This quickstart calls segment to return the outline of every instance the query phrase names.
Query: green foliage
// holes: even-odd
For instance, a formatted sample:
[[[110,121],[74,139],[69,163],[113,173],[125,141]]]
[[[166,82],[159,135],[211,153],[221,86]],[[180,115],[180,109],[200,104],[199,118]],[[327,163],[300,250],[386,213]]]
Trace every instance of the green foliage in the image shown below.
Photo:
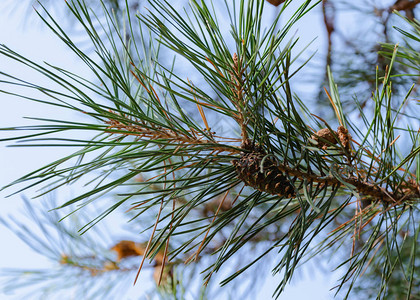
[[[396,265],[405,271],[398,278],[405,281],[408,296],[417,282],[415,270],[418,239],[418,214],[420,158],[418,116],[405,113],[405,107],[411,106],[410,89],[401,101],[394,101],[392,69],[394,65],[403,63],[414,69],[418,68],[418,57],[413,49],[388,46],[389,66],[383,75],[377,74],[369,112],[355,100],[360,116],[357,120],[343,111],[339,87],[328,69],[329,90],[326,94],[336,115],[337,129],[310,110],[293,90],[291,82],[307,61],[298,64],[297,41],[290,33],[294,25],[316,4],[305,0],[280,27],[280,20],[292,1],[286,1],[273,22],[266,29],[263,25],[264,1],[225,2],[217,10],[212,3],[191,0],[188,13],[183,14],[168,1],[149,1],[149,12],[132,17],[126,1],[126,9],[115,15],[103,5],[104,23],[82,0],[68,1],[68,10],[90,38],[95,55],[80,48],[46,9],[39,17],[88,67],[96,78],[90,81],[56,66],[36,63],[1,44],[0,53],[50,79],[59,89],[40,86],[1,72],[2,93],[7,93],[7,85],[17,85],[24,90],[35,90],[45,94],[43,98],[30,98],[23,93],[15,96],[77,112],[82,116],[80,121],[55,119],[33,119],[38,125],[0,129],[25,133],[2,141],[22,140],[24,146],[74,147],[75,152],[28,174],[7,186],[24,185],[15,194],[36,186],[42,188],[41,196],[78,180],[88,185],[87,191],[62,204],[58,208],[84,206],[112,193],[115,198],[111,206],[81,227],[82,233],[90,232],[98,222],[117,209],[129,206],[132,220],[149,220],[144,229],[151,236],[145,246],[141,268],[145,259],[156,259],[163,253],[162,270],[183,261],[192,264],[207,263],[203,270],[205,283],[249,246],[257,249],[256,255],[241,260],[235,271],[220,283],[225,285],[270,255],[276,261],[272,272],[283,274],[274,295],[280,296],[301,263],[313,255],[340,248],[349,249],[351,255],[338,263],[347,269],[337,289],[347,299],[358,278],[371,263],[381,267],[382,276],[377,296],[385,297]],[[178,62],[187,63],[196,72],[184,77]],[[67,133],[88,132],[90,138],[74,138]],[[402,32],[409,38],[419,41],[418,23],[412,22],[418,36]],[[228,20],[230,36],[220,30]],[[401,259],[401,248],[409,254],[409,259]],[[399,151],[399,139],[404,140],[405,149]],[[230,126],[227,131],[218,124]],[[207,209],[214,202],[216,209]]]

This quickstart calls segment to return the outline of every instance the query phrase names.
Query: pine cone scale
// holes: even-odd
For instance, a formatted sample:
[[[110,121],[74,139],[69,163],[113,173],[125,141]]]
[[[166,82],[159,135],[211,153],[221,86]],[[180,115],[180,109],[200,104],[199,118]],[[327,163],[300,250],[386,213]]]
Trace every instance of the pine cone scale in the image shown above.
[[[288,178],[277,168],[275,163],[266,153],[260,146],[254,144],[248,140],[242,147],[249,152],[243,152],[238,160],[233,160],[232,163],[235,166],[238,177],[246,185],[254,188],[260,191],[275,195],[286,197],[294,197],[295,195],[294,187]],[[260,168],[264,158],[263,169]]]

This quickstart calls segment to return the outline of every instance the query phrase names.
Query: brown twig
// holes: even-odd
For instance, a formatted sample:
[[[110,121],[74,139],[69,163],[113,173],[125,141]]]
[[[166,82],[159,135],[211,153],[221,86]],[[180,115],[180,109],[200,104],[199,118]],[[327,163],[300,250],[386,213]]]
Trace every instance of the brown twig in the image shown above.
[[[145,254],[148,253],[149,250],[152,243],[155,232],[156,232],[157,226],[159,222],[161,213],[163,209],[164,200],[162,196],[161,203],[156,220],[152,233],[148,242],[145,250]],[[144,254],[136,275],[135,278],[134,283],[133,285],[137,284],[136,283],[142,268],[146,258],[146,254],[145,256]]]
[[[389,8],[389,12],[391,12],[395,10],[398,11],[405,11],[407,19],[413,20],[415,16],[414,15],[414,9],[416,6],[416,5],[420,3],[420,0],[411,0],[413,1],[405,0],[398,0]]]
[[[366,179],[356,176],[350,176],[346,177],[341,175],[341,171],[337,170],[334,177],[332,174],[326,176],[322,176],[313,172],[300,170],[299,168],[289,166],[285,164],[274,164],[273,161],[267,160],[270,164],[268,168],[272,171],[276,169],[278,174],[286,174],[291,178],[324,184],[330,186],[337,186],[346,187],[353,186],[357,192],[388,204],[396,205],[408,200],[416,198],[420,198],[420,186],[413,180],[406,183],[403,188],[400,188],[394,191],[389,191],[378,184],[367,182]],[[265,183],[255,182],[249,179],[255,178],[257,172],[251,166],[262,164],[261,157],[267,157],[266,153],[254,147],[255,154],[251,157],[247,158],[249,165],[245,165],[247,161],[235,160],[231,163],[239,169],[238,176],[245,184],[253,187],[270,194],[278,194],[278,189],[274,189],[271,183],[267,182]],[[287,189],[286,190],[287,193],[282,192],[280,196],[296,196]],[[282,185],[288,187],[287,182],[283,182]],[[244,150],[252,149],[252,147],[248,146]],[[264,180],[264,177],[260,176],[260,181]],[[253,144],[250,140],[247,144]],[[251,154],[245,154],[248,156]]]
[[[110,133],[114,134],[135,136],[140,139],[153,140],[161,139],[169,141],[175,144],[179,144],[185,147],[199,145],[209,145],[209,149],[222,152],[227,152],[231,154],[240,153],[240,150],[221,144],[214,140],[209,140],[203,135],[198,132],[194,132],[190,131],[190,135],[183,132],[176,132],[168,128],[155,126],[154,124],[146,124],[137,120],[133,122],[138,124],[129,124],[119,121],[120,118],[129,119],[125,116],[122,116],[110,111],[111,114],[116,114],[115,118],[110,117],[105,123],[109,125],[107,129]],[[231,139],[218,136],[214,136],[215,138],[219,138],[219,142],[228,141],[235,141]]]
[[[328,45],[327,50],[326,63],[327,67],[332,65],[332,55],[331,57],[332,49],[332,35],[335,29],[334,25],[335,15],[335,8],[333,4],[329,1],[327,0],[323,0],[322,3],[322,9],[324,22],[327,33]]]
[[[275,6],[278,6],[286,1],[287,0],[268,0],[266,1]]]

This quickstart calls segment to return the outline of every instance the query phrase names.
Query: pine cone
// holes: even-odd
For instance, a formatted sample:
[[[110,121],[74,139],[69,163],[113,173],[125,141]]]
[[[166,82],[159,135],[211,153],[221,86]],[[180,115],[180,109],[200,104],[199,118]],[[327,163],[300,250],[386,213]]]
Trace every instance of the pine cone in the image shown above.
[[[232,163],[236,168],[239,179],[243,181],[246,185],[254,188],[260,191],[275,195],[282,196],[290,198],[295,196],[294,186],[292,184],[288,179],[276,166],[275,162],[269,157],[265,158],[262,173],[261,170],[261,165],[263,158],[268,154],[259,146],[254,144],[248,139],[241,147],[251,152],[243,152],[239,160],[233,160]]]
[[[316,143],[319,148],[326,149],[330,144],[328,143],[335,144],[337,143],[337,141],[332,131],[331,132],[329,128],[324,128],[320,130],[315,134],[311,136],[312,141],[313,140],[317,142]]]

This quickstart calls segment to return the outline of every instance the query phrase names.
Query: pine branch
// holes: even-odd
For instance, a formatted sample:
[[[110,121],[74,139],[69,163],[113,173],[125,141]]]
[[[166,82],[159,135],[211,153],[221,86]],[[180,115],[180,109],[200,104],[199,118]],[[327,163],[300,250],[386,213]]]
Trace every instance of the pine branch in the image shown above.
[[[331,124],[313,113],[294,92],[291,82],[308,61],[299,64],[295,54],[296,40],[285,40],[295,23],[312,9],[311,0],[302,3],[280,29],[276,26],[291,2],[286,0],[274,22],[263,29],[264,0],[242,2],[238,7],[225,3],[225,13],[231,24],[230,36],[223,32],[213,7],[202,1],[190,1],[188,17],[184,17],[168,0],[150,1],[150,11],[131,21],[129,12],[124,20],[115,20],[104,5],[105,25],[81,0],[68,2],[68,9],[85,29],[98,56],[98,62],[79,48],[47,11],[40,16],[53,32],[90,68],[96,79],[91,82],[55,66],[38,64],[1,45],[0,53],[38,72],[63,88],[61,92],[1,73],[6,78],[0,83],[40,91],[48,100],[26,97],[33,101],[73,110],[83,115],[85,122],[79,122],[49,118],[35,120],[46,124],[1,129],[34,132],[11,138],[28,142],[32,146],[55,146],[78,147],[75,152],[26,175],[11,184],[28,183],[20,192],[35,185],[45,187],[41,195],[78,180],[89,183],[90,189],[62,204],[59,208],[98,201],[104,195],[118,190],[114,203],[80,229],[84,233],[129,200],[134,220],[146,216],[149,239],[141,253],[136,244],[129,243],[127,254],[122,249],[123,243],[112,246],[120,258],[143,255],[143,263],[148,258],[160,263],[157,282],[180,261],[192,262],[217,253],[204,271],[205,283],[224,265],[248,245],[264,241],[270,245],[252,257],[221,283],[227,283],[272,252],[280,252],[274,272],[284,274],[275,291],[279,296],[317,239],[324,238],[325,244],[316,250],[317,255],[336,242],[350,237],[350,258],[344,260],[351,263],[337,290],[349,283],[348,296],[356,280],[377,254],[385,260],[383,290],[393,270],[390,252],[398,248],[399,221],[407,218],[409,224],[415,224],[413,212],[420,198],[419,175],[419,130],[406,120],[416,119],[402,112],[413,88],[395,106],[391,72],[400,59],[412,66],[418,57],[394,47],[383,77],[377,72],[369,110],[356,101],[361,117],[361,125],[344,112],[339,91],[331,72],[327,69],[329,88],[327,95],[339,127],[334,131]],[[90,267],[82,263],[86,256],[60,253],[63,265],[86,271],[91,275],[106,274],[105,270],[122,270],[117,263],[108,266]],[[204,81],[196,85],[186,76],[179,74],[173,62],[169,63],[159,55],[160,47],[189,63]],[[74,129],[92,133],[92,137],[76,138],[63,135]],[[134,37],[134,25],[142,30],[140,42],[126,40],[126,32]],[[359,247],[358,240],[366,231],[366,242]],[[217,124],[227,124],[238,131],[226,130]],[[401,153],[398,148],[403,138],[406,152]],[[106,39],[99,36],[97,26],[106,33]],[[229,205],[223,206],[229,194],[232,199]],[[218,207],[211,214],[209,205]],[[120,22],[127,25],[126,30],[119,27]]]

